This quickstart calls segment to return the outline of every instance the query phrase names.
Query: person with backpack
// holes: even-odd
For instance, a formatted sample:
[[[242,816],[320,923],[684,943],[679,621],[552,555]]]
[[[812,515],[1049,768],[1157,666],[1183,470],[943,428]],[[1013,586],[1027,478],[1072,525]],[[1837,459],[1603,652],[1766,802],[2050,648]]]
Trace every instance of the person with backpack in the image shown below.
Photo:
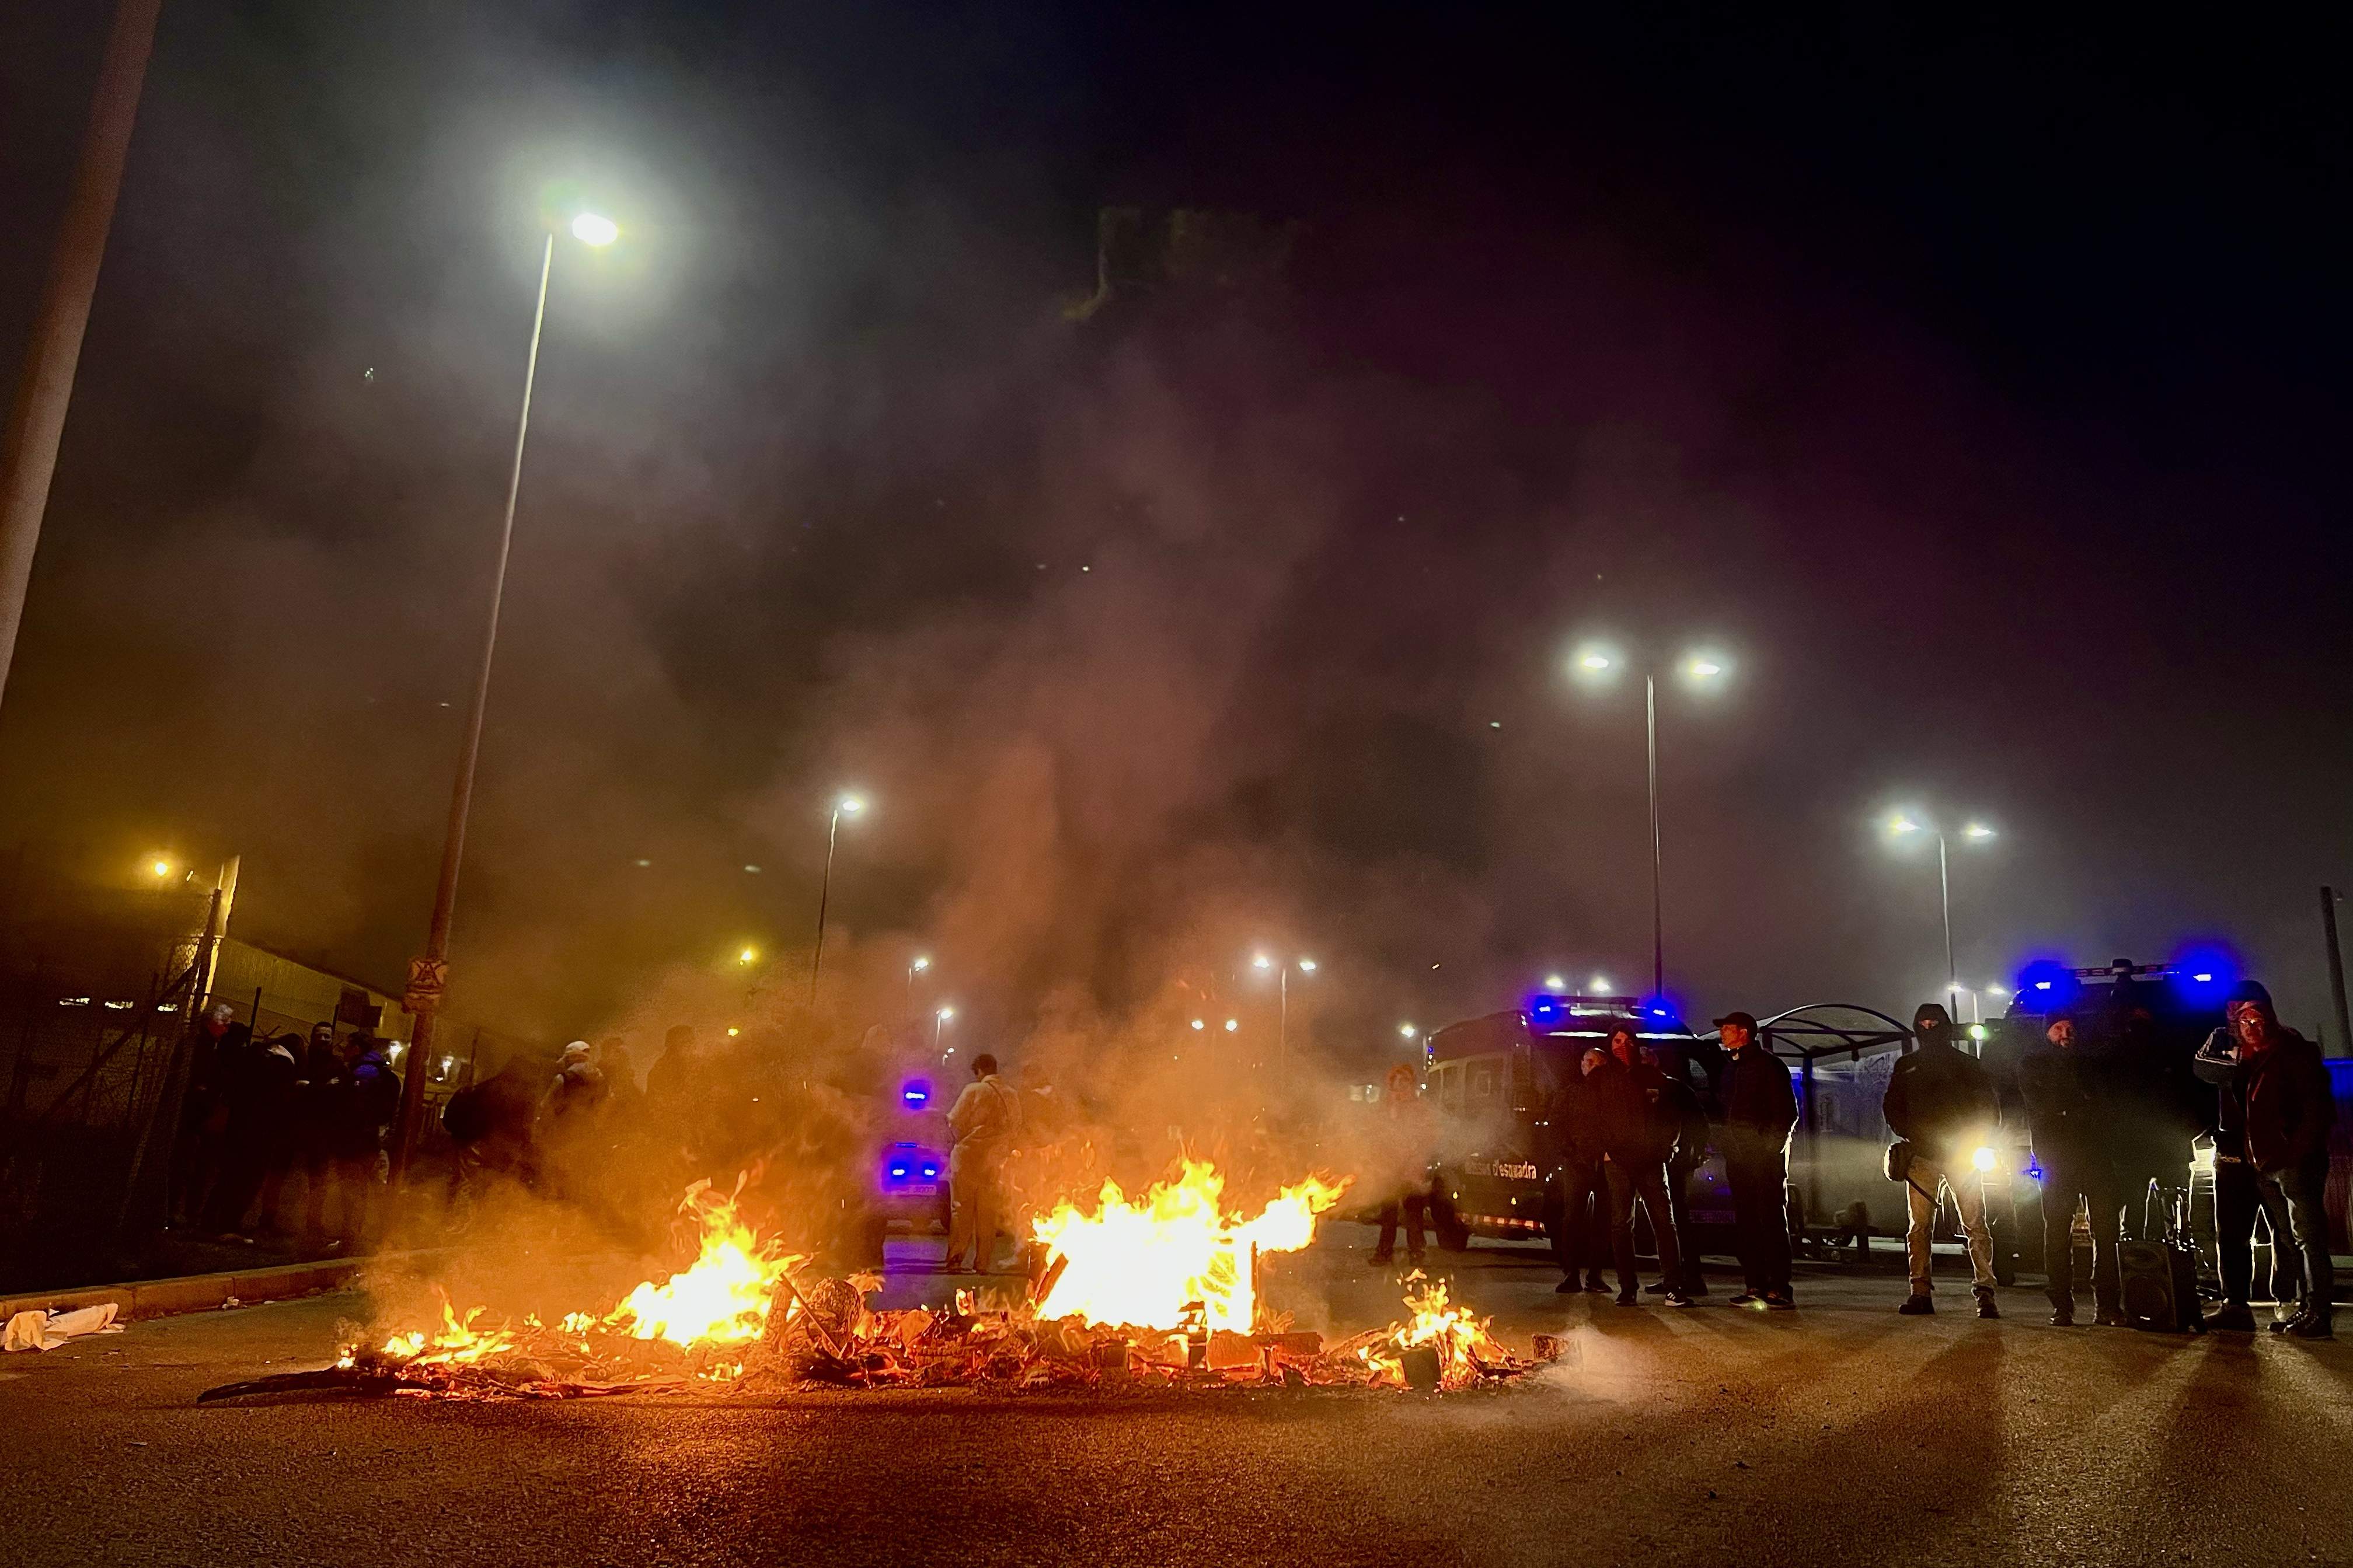
[[[1913,1032],[1915,1047],[1895,1063],[1883,1103],[1883,1115],[1899,1142],[1889,1151],[1888,1177],[1905,1183],[1909,1216],[1907,1244],[1911,1292],[1899,1310],[1904,1315],[1933,1315],[1933,1226],[1940,1188],[1951,1193],[1966,1235],[1978,1318],[1998,1319],[1991,1235],[1986,1220],[1982,1175],[1974,1164],[1974,1152],[1992,1137],[2000,1117],[1997,1092],[1981,1062],[1957,1047],[1951,1016],[1943,1005],[1929,1003],[1916,1009]]]
[[[1022,1112],[1020,1092],[1002,1081],[995,1056],[985,1052],[972,1059],[973,1081],[964,1089],[947,1118],[954,1141],[950,1152],[951,1220],[945,1264],[947,1273],[965,1272],[965,1260],[969,1253],[974,1273],[991,1273],[1002,1208],[1004,1167],[1013,1137],[1020,1129]]]

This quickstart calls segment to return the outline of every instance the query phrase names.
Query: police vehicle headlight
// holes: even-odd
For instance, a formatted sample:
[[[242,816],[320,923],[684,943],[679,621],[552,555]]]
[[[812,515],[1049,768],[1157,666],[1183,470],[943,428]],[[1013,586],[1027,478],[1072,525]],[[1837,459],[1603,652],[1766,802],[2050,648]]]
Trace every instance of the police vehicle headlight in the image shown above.
[[[1974,1150],[1970,1160],[1974,1168],[1980,1173],[1993,1172],[1998,1166],[1998,1155],[1995,1149],[1988,1145],[1980,1145]]]

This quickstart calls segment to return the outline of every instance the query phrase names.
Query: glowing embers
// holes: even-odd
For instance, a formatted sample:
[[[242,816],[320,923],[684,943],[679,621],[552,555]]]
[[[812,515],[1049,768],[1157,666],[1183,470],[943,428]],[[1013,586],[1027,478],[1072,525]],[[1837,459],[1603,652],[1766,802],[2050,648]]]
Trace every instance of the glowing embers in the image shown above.
[[[1091,1214],[1066,1200],[1032,1224],[1035,1237],[1056,1259],[1036,1316],[1044,1321],[1074,1316],[1094,1325],[1174,1330],[1183,1327],[1197,1302],[1209,1330],[1249,1334],[1258,1324],[1253,1254],[1301,1251],[1313,1241],[1318,1216],[1335,1205],[1347,1184],[1311,1176],[1285,1189],[1255,1215],[1247,1216],[1224,1205],[1225,1177],[1208,1163],[1187,1161],[1177,1177],[1158,1183],[1132,1200],[1115,1182],[1105,1181]]]

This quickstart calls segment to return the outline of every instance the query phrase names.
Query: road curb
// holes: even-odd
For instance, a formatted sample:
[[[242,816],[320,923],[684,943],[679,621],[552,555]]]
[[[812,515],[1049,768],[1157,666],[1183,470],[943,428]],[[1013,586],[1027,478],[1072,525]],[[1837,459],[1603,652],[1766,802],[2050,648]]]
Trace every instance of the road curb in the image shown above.
[[[243,1305],[349,1287],[366,1268],[433,1255],[422,1251],[283,1265],[47,1291],[25,1292],[0,1299],[0,1320],[25,1310],[67,1310],[109,1303],[114,1303],[122,1321],[217,1309],[233,1300]]]

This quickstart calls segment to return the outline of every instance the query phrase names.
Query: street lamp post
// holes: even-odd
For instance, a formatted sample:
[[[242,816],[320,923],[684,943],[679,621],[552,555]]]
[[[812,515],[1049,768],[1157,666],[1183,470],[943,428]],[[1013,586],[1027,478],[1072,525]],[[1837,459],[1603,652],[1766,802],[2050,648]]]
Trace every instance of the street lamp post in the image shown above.
[[[1899,839],[1922,831],[1933,835],[1936,845],[1939,879],[1940,909],[1948,980],[1948,1012],[1957,1014],[1958,987],[1950,910],[1948,847],[1947,837],[1941,827],[1922,819],[1917,814],[1897,813],[1888,822],[1889,832]],[[1970,821],[1962,829],[1965,841],[1982,844],[1997,836],[1994,829],[1981,822]]]
[[[1649,809],[1653,927],[1653,995],[1663,994],[1662,846],[1658,766],[1658,735],[1655,668],[1644,668],[1646,786]],[[1627,667],[1627,657],[1613,649],[1589,645],[1578,652],[1572,661],[1572,670],[1581,679],[1595,681],[1611,679]],[[1679,666],[1687,682],[1697,687],[1710,687],[1727,673],[1728,662],[1721,654],[1695,651],[1684,657]]]
[[[942,1046],[944,1025],[955,1016],[955,1008],[950,1005],[942,1005],[934,1011],[935,1025],[934,1031],[934,1053],[944,1059]]]
[[[808,998],[812,1007],[817,999],[829,895],[829,887],[840,818],[845,815],[855,816],[864,809],[864,800],[854,795],[846,795],[838,798],[829,816],[828,850],[822,880]]]
[[[511,555],[516,510],[550,280],[555,233],[546,233],[513,452],[484,633],[445,831],[445,841],[425,955],[413,963],[405,1003],[415,1016],[409,1056],[412,1068],[405,1077],[391,1171],[396,1186],[403,1180],[423,1113],[425,1075],[414,1064],[430,1061],[438,1010],[446,984],[447,952],[483,725],[505,582]],[[584,212],[574,218],[570,233],[584,245],[599,248],[618,237],[618,226],[600,216]]]
[[[1279,963],[1269,955],[1261,953],[1253,957],[1253,966],[1261,971],[1272,970],[1278,973],[1279,1005],[1278,1056],[1278,1070],[1287,1068],[1287,981],[1293,963],[1303,973],[1313,974],[1319,967],[1314,959],[1303,956]]]
[[[932,962],[927,955],[916,955],[906,967],[906,980],[909,1004],[912,1009],[913,1000],[913,988],[914,978],[917,974],[928,970]]]

